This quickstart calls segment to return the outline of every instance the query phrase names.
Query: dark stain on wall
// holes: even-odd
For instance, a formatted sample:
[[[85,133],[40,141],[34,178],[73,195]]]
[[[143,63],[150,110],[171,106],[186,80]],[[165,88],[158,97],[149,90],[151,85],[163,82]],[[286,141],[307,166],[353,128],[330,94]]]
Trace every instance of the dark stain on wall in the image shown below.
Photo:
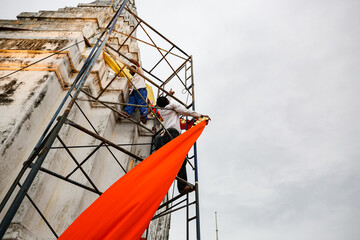
[[[63,48],[67,45],[70,40],[64,39],[0,39],[0,49],[6,49],[11,50],[9,49],[24,50],[59,50]]]
[[[11,98],[14,93],[21,83],[22,82],[18,83],[17,84],[17,80],[15,78],[8,83],[0,87],[0,105],[5,105],[9,104],[15,100]]]
[[[39,88],[45,81],[46,83],[46,80],[48,80],[50,76],[51,75],[48,74],[44,75],[44,77],[37,81],[37,85],[32,89],[30,90],[30,94],[28,95],[27,100],[31,99],[35,94],[35,90]]]
[[[47,90],[47,88],[45,88],[39,95],[36,100],[34,104],[34,108],[37,108],[40,104],[41,102],[44,98],[46,94]]]

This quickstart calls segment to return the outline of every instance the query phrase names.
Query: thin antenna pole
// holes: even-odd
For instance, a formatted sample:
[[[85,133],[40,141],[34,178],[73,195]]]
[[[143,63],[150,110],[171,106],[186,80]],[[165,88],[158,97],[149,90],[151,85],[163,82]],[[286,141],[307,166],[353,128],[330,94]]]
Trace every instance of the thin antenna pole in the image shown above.
[[[216,240],[218,240],[218,229],[217,216],[217,212],[215,212],[215,216],[216,230]]]

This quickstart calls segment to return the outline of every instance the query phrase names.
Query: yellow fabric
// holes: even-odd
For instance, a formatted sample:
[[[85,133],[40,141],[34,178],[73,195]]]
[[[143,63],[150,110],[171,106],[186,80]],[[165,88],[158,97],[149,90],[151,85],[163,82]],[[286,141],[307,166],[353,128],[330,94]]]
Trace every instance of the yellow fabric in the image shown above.
[[[105,61],[115,73],[117,73],[119,72],[121,68],[123,68],[121,72],[119,74],[120,77],[126,77],[127,75],[127,79],[131,79],[132,77],[128,68],[124,67],[123,69],[124,65],[122,62],[118,61],[116,61],[112,58],[108,54],[104,52],[104,59]],[[147,92],[147,98],[153,103],[151,104],[155,104],[155,99],[152,87],[150,85],[146,84]]]
[[[118,61],[116,61],[112,58],[108,54],[104,52],[104,59],[105,61],[116,74],[123,68],[121,72],[119,74],[120,77],[125,77],[127,76],[130,80],[132,77],[132,75],[131,75],[129,70],[125,67],[124,69],[124,64]]]
[[[155,100],[153,90],[151,86],[147,84],[146,83],[147,91],[147,97],[151,102],[151,103],[155,105]]]

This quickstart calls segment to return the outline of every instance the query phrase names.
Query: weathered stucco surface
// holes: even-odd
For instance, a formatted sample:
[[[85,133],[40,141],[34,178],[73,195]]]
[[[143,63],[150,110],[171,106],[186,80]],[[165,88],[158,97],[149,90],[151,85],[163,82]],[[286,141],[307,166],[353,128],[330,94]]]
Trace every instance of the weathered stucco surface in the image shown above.
[[[0,79],[0,199],[2,199],[22,167],[75,78],[91,49],[83,41],[85,36],[92,44],[96,39],[91,37],[101,31],[111,1],[96,1],[90,4],[81,4],[77,7],[62,8],[57,11],[42,11],[35,13],[26,12],[19,15],[17,20],[0,20],[0,63],[0,77],[36,62],[62,49],[62,52],[35,64],[10,76]],[[69,226],[74,219],[96,199],[98,195],[43,173],[39,173],[30,189],[29,194],[59,236]],[[127,144],[136,143],[151,143],[151,137],[139,130],[138,126],[128,121],[119,121],[117,114],[103,106],[85,101],[79,101],[79,106],[91,121],[94,131],[76,106],[68,118],[115,143]],[[99,190],[103,192],[115,181],[125,174],[113,156],[128,170],[132,159],[127,155],[113,149],[111,154],[104,146],[98,151],[81,167],[90,176]],[[25,199],[14,219],[4,239],[56,239],[29,201]],[[86,89],[96,96],[113,77],[114,74],[100,55],[85,84]],[[42,167],[66,176],[76,165],[68,153],[63,149],[51,150]],[[99,145],[99,141],[65,124],[60,133],[60,137],[68,146],[77,145]],[[118,78],[102,96],[102,100],[118,102],[127,101],[128,89],[126,79]],[[149,239],[167,239],[169,218],[163,218],[151,224]],[[120,17],[116,27],[119,31],[130,33],[136,23],[128,14]],[[140,60],[139,49],[135,40],[130,39],[121,50],[126,56]],[[150,154],[149,145],[124,146],[124,148],[144,158]],[[93,150],[94,148],[69,149],[78,161],[83,161]],[[89,182],[79,169],[69,178],[90,186]],[[111,44],[118,47],[124,39],[122,34],[113,34]],[[119,0],[114,0],[116,9],[119,4]],[[153,124],[150,120],[147,125],[150,129]],[[56,141],[54,146],[61,146],[60,142]],[[0,215],[1,220],[4,216],[4,210]],[[88,99],[84,94],[79,98]]]

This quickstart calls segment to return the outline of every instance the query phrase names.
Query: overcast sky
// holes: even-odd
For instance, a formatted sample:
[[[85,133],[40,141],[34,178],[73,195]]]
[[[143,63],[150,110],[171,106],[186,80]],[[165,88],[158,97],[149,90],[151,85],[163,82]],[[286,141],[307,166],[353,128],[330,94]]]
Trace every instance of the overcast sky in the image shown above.
[[[212,120],[199,140],[200,195],[202,230],[202,239],[208,240],[215,239],[215,225],[214,212],[218,211],[219,239],[224,240],[320,240],[360,240],[360,112],[360,46],[360,0],[272,0],[209,1],[137,0],[138,14],[158,30],[187,52],[194,56],[195,70],[197,111],[211,116]],[[0,18],[13,18],[22,11],[34,11],[76,5],[78,1],[11,0],[0,11]],[[172,230],[171,240],[185,239],[178,231]],[[146,66],[146,59],[141,60]]]

